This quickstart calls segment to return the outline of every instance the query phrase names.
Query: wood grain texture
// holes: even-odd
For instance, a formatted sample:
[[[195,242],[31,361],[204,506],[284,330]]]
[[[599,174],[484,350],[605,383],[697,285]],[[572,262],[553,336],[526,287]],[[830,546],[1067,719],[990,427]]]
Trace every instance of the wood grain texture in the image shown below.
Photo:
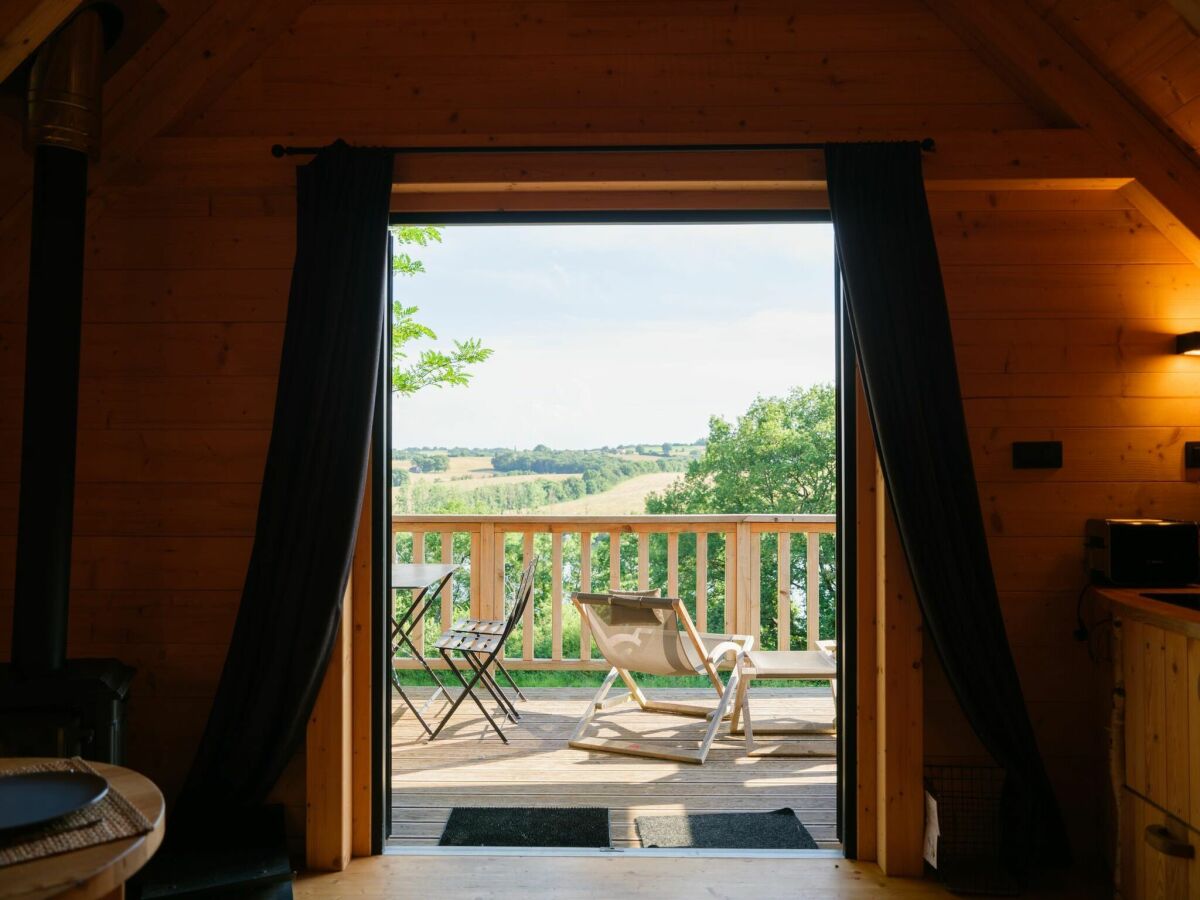
[[[670,2],[577,4],[531,0],[442,0],[417,7],[383,2],[287,4],[171,0],[164,26],[105,87],[111,148],[97,185],[88,248],[70,654],[120,656],[140,669],[130,713],[130,762],[174,793],[204,723],[237,608],[267,444],[292,260],[295,164],[268,156],[274,141],[444,144],[749,141],[935,137],[940,150],[927,160],[932,178],[962,188],[985,176],[1005,183],[930,192],[977,473],[1006,618],[1039,737],[1081,848],[1094,845],[1096,816],[1084,789],[1103,742],[1082,708],[1089,676],[1085,648],[1071,640],[1074,598],[1083,574],[1078,544],[1083,518],[1094,515],[1194,515],[1200,487],[1182,468],[1182,441],[1200,440],[1194,364],[1169,352],[1175,334],[1200,328],[1200,276],[1189,255],[1120,189],[1125,165],[1077,129],[1056,129],[916,0],[700,1],[681,8]],[[821,208],[823,192],[796,188],[820,173],[779,157],[729,176],[727,159],[606,170],[604,161],[544,161],[536,174],[508,164],[487,174],[435,160],[404,173],[440,189],[395,195],[416,209],[615,208]],[[1092,49],[1104,47],[1107,68],[1149,93],[1180,129],[1200,120],[1200,85],[1189,33],[1168,3],[1058,1],[1046,15]],[[15,124],[0,117],[0,402],[0,586],[11,583],[23,364],[28,166]],[[1062,439],[1065,467],[1054,472],[1014,472],[1008,459],[1012,440]],[[926,756],[956,756],[964,730],[951,709],[925,727]],[[463,192],[479,177],[492,186],[534,181],[555,190]],[[0,655],[8,652],[9,595],[0,592]],[[472,535],[476,559],[495,554],[495,535]],[[737,190],[682,189],[715,175]],[[495,584],[476,588],[496,607]]]
[[[353,624],[348,614],[339,624],[329,664],[317,696],[306,733],[306,798],[305,861],[308,868],[320,871],[342,871],[350,861],[353,849],[353,724],[352,707],[353,685]],[[351,609],[352,593],[348,584],[345,609]]]

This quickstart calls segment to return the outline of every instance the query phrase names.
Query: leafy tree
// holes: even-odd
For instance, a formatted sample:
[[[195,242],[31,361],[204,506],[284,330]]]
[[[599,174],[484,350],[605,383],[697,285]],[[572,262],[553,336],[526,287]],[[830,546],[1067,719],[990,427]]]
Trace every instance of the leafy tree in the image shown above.
[[[647,498],[648,513],[833,513],[835,505],[835,393],[832,385],[818,385],[803,389],[794,389],[784,397],[758,397],[734,425],[719,416],[710,418],[706,453],[689,463],[685,477],[662,492]]]
[[[468,384],[472,375],[470,368],[487,360],[493,353],[476,338],[453,341],[453,349],[446,351],[426,347],[410,360],[411,349],[405,346],[419,340],[437,340],[436,332],[415,320],[419,307],[406,305],[401,299],[394,299],[392,313],[392,387],[394,392],[410,395],[428,386],[442,387]],[[427,246],[432,242],[440,243],[442,239],[440,226],[396,226],[391,229],[396,247]],[[412,276],[425,271],[423,264],[406,250],[398,249],[393,254],[393,273]]]
[[[659,494],[649,495],[645,509],[652,514],[829,513],[836,512],[836,442],[835,391],[832,385],[796,388],[783,397],[759,397],[734,424],[720,417],[711,417],[705,453],[689,463],[686,475]],[[760,595],[763,647],[774,647],[777,643],[776,535],[765,535],[762,545]],[[835,626],[835,546],[833,536],[822,536],[819,598],[819,636],[831,637]],[[708,597],[723,600],[724,542],[709,541],[710,582]],[[807,584],[806,555],[800,538],[792,538],[791,585],[795,601],[801,601],[796,589]],[[798,646],[809,625],[806,596],[801,602],[793,602],[792,646]],[[651,547],[652,584],[663,584],[666,577],[666,547]],[[694,569],[694,544],[681,540],[679,566],[681,576]],[[712,618],[713,599],[710,599],[710,628],[721,620]]]
[[[415,453],[410,456],[410,463],[426,473],[435,472],[443,472],[448,470],[448,456],[440,454],[421,454]]]

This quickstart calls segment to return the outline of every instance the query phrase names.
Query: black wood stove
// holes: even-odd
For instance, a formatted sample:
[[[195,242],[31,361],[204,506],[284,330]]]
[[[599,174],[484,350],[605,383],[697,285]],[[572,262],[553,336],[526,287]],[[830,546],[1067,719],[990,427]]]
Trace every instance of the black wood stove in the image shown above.
[[[11,663],[0,665],[0,755],[79,756],[120,763],[124,758],[125,707],[134,670],[114,659],[66,659],[74,489],[88,157],[97,153],[99,141],[101,66],[106,44],[104,10],[87,6],[41,47],[29,72],[27,142],[34,155],[34,171],[20,487]]]

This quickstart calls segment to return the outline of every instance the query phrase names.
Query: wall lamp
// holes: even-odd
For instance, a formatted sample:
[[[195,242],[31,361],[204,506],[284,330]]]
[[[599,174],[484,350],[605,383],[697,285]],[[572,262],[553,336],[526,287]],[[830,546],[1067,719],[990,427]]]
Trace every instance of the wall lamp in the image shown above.
[[[1178,335],[1176,341],[1176,353],[1185,355],[1200,356],[1200,331],[1195,331],[1189,333]]]

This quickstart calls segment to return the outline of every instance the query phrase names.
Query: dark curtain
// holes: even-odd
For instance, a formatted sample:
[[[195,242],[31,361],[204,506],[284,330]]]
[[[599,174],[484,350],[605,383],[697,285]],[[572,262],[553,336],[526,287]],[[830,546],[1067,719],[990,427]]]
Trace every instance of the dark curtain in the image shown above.
[[[384,293],[392,156],[386,151],[352,148],[339,141],[297,171],[297,224],[296,249],[271,435],[264,472],[253,547],[233,635],[210,716],[177,810],[183,820],[202,819],[207,810],[251,807],[262,803],[300,743],[332,650],[351,561],[366,474],[384,328],[388,313]]]
[[[921,150],[916,143],[830,145],[826,151],[828,191],[837,247],[843,269],[851,329],[881,465],[926,628],[960,704],[978,737],[1006,774],[1001,810],[1004,859],[1017,866],[1023,861],[1066,861],[1068,850],[1060,813],[1041,759],[1009,647],[990,560],[969,445],[946,300],[922,176]]]

